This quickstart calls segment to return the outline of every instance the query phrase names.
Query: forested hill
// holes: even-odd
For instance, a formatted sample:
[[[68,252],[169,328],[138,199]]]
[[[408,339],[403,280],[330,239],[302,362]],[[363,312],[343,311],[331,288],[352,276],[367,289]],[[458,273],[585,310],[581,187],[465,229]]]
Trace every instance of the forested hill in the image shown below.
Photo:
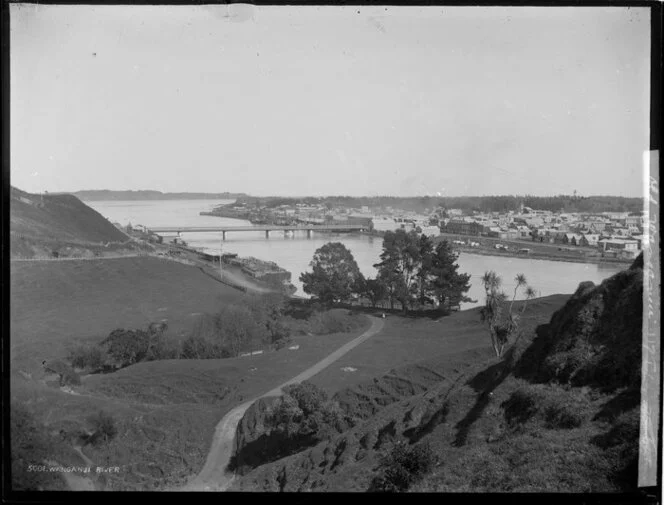
[[[171,193],[163,193],[159,191],[147,190],[129,190],[125,191],[103,190],[84,190],[70,193],[84,201],[123,201],[146,200],[183,200],[206,199],[236,199],[240,197],[246,197],[247,195],[243,193],[231,193],[227,192],[219,193],[189,193],[185,192]]]
[[[283,197],[242,197],[237,200],[248,204],[257,204],[273,207],[302,203],[311,205],[322,204],[331,208],[342,207],[358,208],[364,206],[372,208],[382,208],[389,207],[417,212],[438,207],[460,209],[465,211],[502,212],[519,209],[521,204],[531,209],[568,212],[640,212],[643,208],[643,199],[612,196],[588,196],[584,197],[563,195],[547,197],[531,196],[506,195],[501,196],[421,197],[393,197],[389,196],[363,197],[340,196],[291,198]]]
[[[378,196],[374,197],[331,196],[321,197],[256,197],[241,193],[189,193],[185,192],[171,193],[149,190],[128,190],[124,191],[104,190],[83,190],[70,193],[84,201],[178,200],[209,199],[231,199],[251,205],[263,205],[271,207],[301,203],[312,205],[324,204],[331,208],[358,208],[365,206],[372,208],[383,208],[390,207],[407,211],[422,212],[427,209],[431,210],[437,207],[460,209],[469,212],[475,211],[488,212],[504,212],[519,209],[521,204],[531,209],[568,212],[640,212],[643,208],[643,199],[612,196],[580,196],[562,195],[546,197],[524,195],[439,197],[426,196],[413,197]]]

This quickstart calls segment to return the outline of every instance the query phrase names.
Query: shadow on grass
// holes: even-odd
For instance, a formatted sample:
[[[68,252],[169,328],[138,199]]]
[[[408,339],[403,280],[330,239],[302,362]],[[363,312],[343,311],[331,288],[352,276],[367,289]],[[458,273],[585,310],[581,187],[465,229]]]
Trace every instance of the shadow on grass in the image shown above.
[[[535,330],[536,336],[520,357],[517,362],[514,368],[514,373],[515,377],[522,378],[536,383],[545,381],[545,378],[541,377],[541,364],[544,358],[549,352],[553,344],[553,340],[549,336],[550,327],[550,323],[538,325]]]
[[[447,401],[443,403],[442,407],[435,411],[425,423],[405,431],[404,434],[409,440],[410,444],[414,444],[416,443],[429,434],[440,424],[444,423],[449,412],[449,406]]]
[[[470,379],[467,384],[473,388],[478,394],[475,404],[461,421],[456,424],[457,433],[453,445],[457,447],[465,446],[468,435],[473,425],[482,415],[487,406],[491,400],[491,394],[495,388],[499,386],[509,375],[511,371],[509,364],[512,360],[515,348],[513,345],[505,354],[501,361],[483,370]]]
[[[255,440],[248,443],[241,448],[240,451],[232,455],[225,470],[228,472],[243,475],[257,467],[286,457],[292,455],[311,447],[320,441],[315,435],[298,435],[290,437],[280,432],[274,431],[262,435]]]
[[[593,418],[594,421],[601,420],[612,422],[614,420],[622,413],[632,409],[640,405],[641,401],[641,395],[640,390],[634,387],[625,390],[612,398],[603,405],[598,413]]]

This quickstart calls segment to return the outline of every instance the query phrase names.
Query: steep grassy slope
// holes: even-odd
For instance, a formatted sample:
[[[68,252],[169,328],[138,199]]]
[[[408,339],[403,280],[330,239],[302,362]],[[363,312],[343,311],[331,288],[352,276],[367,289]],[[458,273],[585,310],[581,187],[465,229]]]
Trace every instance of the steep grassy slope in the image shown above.
[[[194,267],[155,258],[120,258],[101,261],[34,262],[12,263],[10,271],[10,336],[12,369],[32,373],[41,369],[41,360],[65,356],[67,349],[78,341],[99,341],[116,328],[143,328],[151,322],[166,319],[173,335],[185,334],[194,324],[197,314],[214,311],[221,304],[238,299],[243,294],[215,280]]]
[[[49,240],[95,242],[122,242],[129,240],[127,236],[119,230],[100,214],[86,205],[73,195],[35,195],[23,192],[15,188],[11,188],[10,213],[10,228],[12,232],[31,238],[43,240]]]
[[[359,419],[353,428],[302,452],[258,467],[237,480],[231,490],[278,491],[363,491],[376,489],[376,476],[385,475],[381,458],[392,451],[395,442],[403,441],[410,446],[429,445],[438,459],[433,469],[409,489],[416,491],[466,491],[615,492],[635,489],[639,423],[638,413],[640,370],[640,309],[642,301],[642,272],[637,261],[633,269],[615,275],[598,286],[583,285],[564,305],[560,297],[555,304],[551,297],[536,301],[526,313],[521,340],[501,359],[482,357],[472,351],[424,361],[420,371],[412,366],[362,386],[362,394],[353,393],[354,403],[343,400],[350,393],[341,391],[336,397]],[[384,386],[399,383],[399,395]]]

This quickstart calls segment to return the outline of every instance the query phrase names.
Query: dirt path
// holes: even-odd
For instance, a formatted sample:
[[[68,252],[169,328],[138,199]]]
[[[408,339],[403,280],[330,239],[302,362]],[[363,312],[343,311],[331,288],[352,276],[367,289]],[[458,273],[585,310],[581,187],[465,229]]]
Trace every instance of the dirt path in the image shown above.
[[[227,489],[234,479],[234,474],[226,473],[226,468],[232,455],[234,438],[238,424],[247,409],[259,398],[269,396],[280,396],[285,386],[301,382],[310,378],[318,373],[348,352],[382,330],[384,321],[372,316],[367,316],[371,321],[371,326],[367,331],[344,345],[314,365],[292,379],[263,395],[246,402],[227,413],[217,425],[210,450],[205,464],[201,472],[180,490],[185,491],[223,491]]]

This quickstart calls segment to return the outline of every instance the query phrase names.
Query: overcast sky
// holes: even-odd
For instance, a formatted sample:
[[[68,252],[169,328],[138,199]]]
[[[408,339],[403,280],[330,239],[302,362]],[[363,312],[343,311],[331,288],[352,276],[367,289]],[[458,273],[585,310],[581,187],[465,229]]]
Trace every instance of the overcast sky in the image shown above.
[[[11,4],[11,184],[30,192],[93,189],[154,189],[163,191],[244,192],[256,195],[395,195],[572,194],[642,195],[643,152],[648,150],[650,17],[646,8],[327,7],[175,6],[43,6]]]

